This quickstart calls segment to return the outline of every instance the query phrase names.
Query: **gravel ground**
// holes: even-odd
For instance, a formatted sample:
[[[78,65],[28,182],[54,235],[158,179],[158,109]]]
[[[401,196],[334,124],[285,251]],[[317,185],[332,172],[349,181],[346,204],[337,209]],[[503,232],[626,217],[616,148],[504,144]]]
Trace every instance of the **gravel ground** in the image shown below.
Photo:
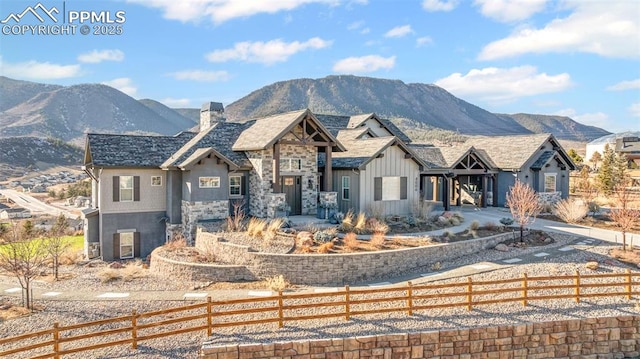
[[[519,302],[480,306],[469,312],[464,308],[438,309],[417,312],[411,318],[404,313],[396,313],[355,317],[350,321],[338,318],[286,323],[284,329],[278,329],[276,324],[256,325],[243,328],[218,328],[212,337],[207,339],[204,331],[151,340],[140,343],[137,352],[124,345],[67,356],[71,358],[134,358],[196,358],[203,341],[207,340],[209,345],[214,345],[279,341],[295,339],[360,336],[387,333],[407,332],[518,323],[639,314],[636,307],[637,297],[630,301],[620,297],[587,298],[576,304],[571,300],[537,301],[524,308]],[[156,301],[37,301],[45,309],[30,316],[0,322],[0,337],[7,337],[33,331],[51,328],[52,323],[57,321],[65,325],[130,314],[133,308],[140,313],[182,305],[184,302]],[[612,246],[604,243],[597,246],[579,246],[575,250],[539,263],[504,266],[488,272],[472,275],[473,281],[520,277],[524,271],[531,275],[549,275],[574,274],[577,269],[586,274],[585,263],[589,260],[597,260],[601,263],[598,272],[623,272],[626,266],[606,256]],[[193,283],[176,283],[156,277],[139,278],[128,282],[117,282],[102,284],[95,274],[104,268],[102,264],[96,267],[65,267],[64,272],[72,271],[77,274],[76,278],[55,283],[35,283],[39,287],[50,289],[82,288],[88,291],[134,290],[175,290],[192,288]],[[521,249],[505,252],[490,250],[442,263],[443,270],[484,261],[495,261],[564,245],[576,237],[554,234],[555,243],[544,247]],[[462,281],[458,278],[443,280],[427,277],[416,279],[416,283],[431,282]],[[322,314],[326,308],[318,307],[305,310],[304,314]],[[16,298],[0,295],[0,300],[16,302]],[[99,343],[99,339],[88,338],[84,345]],[[15,283],[13,279],[0,276],[0,281]],[[422,273],[430,271],[423,268],[413,272]],[[0,346],[0,351],[8,349],[8,346]],[[20,344],[33,343],[27,340]],[[398,273],[399,277],[409,273]],[[249,317],[237,316],[241,320]],[[180,328],[179,323],[172,328]]]

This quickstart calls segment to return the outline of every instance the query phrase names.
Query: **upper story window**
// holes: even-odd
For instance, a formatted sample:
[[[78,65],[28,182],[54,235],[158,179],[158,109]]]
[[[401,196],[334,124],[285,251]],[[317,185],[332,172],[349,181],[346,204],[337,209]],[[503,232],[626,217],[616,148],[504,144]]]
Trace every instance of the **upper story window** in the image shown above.
[[[133,201],[134,197],[134,176],[120,176],[119,181],[119,201],[124,202],[128,202]]]
[[[220,186],[220,177],[199,177],[199,187],[202,188],[219,188]]]
[[[556,173],[546,173],[544,176],[544,192],[556,192],[556,180],[557,176]]]
[[[284,158],[280,158],[280,171],[283,172],[299,172],[301,169],[301,159]]]
[[[162,186],[162,176],[152,176],[151,179],[151,186]]]

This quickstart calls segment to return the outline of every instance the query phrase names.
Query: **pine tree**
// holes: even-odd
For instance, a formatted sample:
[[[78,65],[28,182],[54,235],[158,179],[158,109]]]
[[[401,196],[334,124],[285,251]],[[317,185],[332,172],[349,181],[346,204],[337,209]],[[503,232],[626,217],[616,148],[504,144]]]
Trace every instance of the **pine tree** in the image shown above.
[[[579,155],[575,149],[571,148],[572,149],[569,149],[567,153],[571,159],[572,159],[575,164],[579,164],[583,163],[583,158]]]
[[[614,169],[616,162],[616,155],[613,149],[606,143],[604,150],[602,158],[602,163],[600,167],[597,172],[597,176],[596,178],[598,187],[605,195],[609,195],[612,193],[615,186]]]

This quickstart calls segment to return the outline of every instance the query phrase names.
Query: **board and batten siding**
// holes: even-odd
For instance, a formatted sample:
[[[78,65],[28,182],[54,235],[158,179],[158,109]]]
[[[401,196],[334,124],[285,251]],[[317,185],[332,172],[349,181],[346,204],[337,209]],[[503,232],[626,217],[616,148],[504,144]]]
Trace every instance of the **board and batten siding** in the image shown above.
[[[360,212],[359,201],[360,178],[359,171],[355,170],[332,170],[332,177],[333,191],[337,192],[337,196],[338,212],[347,213],[350,209],[355,213]],[[350,178],[350,198],[347,200],[343,199],[342,192],[342,176],[346,176]]]
[[[101,213],[120,213],[143,212],[166,211],[166,172],[159,169],[144,169],[103,169],[100,175],[100,190],[99,209]],[[136,198],[139,196],[139,201],[114,201],[114,187],[113,178],[116,176],[139,176],[139,192]],[[161,186],[151,186],[151,178],[154,176],[161,176]]]
[[[419,201],[419,184],[420,172],[418,164],[412,160],[405,158],[405,152],[397,146],[391,146],[383,151],[384,156],[380,158],[376,158],[367,164],[366,169],[360,172],[360,210],[370,212],[372,208],[380,208],[384,215],[407,215],[411,213],[411,207],[413,202]],[[402,200],[380,201],[374,201],[375,183],[375,177],[407,177],[407,198]]]

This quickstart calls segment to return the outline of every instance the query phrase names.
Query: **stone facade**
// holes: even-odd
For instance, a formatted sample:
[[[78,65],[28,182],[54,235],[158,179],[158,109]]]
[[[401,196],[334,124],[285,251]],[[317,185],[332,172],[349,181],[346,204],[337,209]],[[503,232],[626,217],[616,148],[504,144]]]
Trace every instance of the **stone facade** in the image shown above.
[[[183,199],[181,208],[182,212],[182,225],[185,236],[190,243],[195,236],[197,223],[200,220],[225,219],[229,214],[229,200],[207,201],[184,201]]]
[[[200,354],[200,358],[213,359],[273,358],[362,358],[381,359],[446,358],[453,359],[516,358],[583,358],[587,359],[614,358],[637,358],[640,354],[640,316],[592,318],[501,326],[368,336],[345,338],[331,338],[300,341],[286,341],[271,343],[238,344],[222,346],[208,346],[205,342]]]
[[[266,195],[267,201],[266,199],[267,213],[266,217],[271,219],[277,217],[277,213],[286,203],[286,197],[284,193],[272,193]]]
[[[562,200],[562,192],[539,192],[538,194],[541,203],[546,206],[552,206],[556,204],[560,201]]]
[[[261,253],[253,251],[248,247],[219,240],[220,235],[199,231],[196,237],[196,247],[200,246],[210,248],[221,262],[246,266],[248,270],[258,278],[265,278],[277,275],[283,275],[291,284],[316,285],[340,285],[351,284],[384,278],[402,271],[406,271],[438,262],[446,261],[494,247],[499,243],[511,237],[513,233],[507,233],[485,238],[481,238],[458,242],[420,247],[386,251],[359,253],[335,254],[279,254]]]
[[[268,149],[257,151],[246,151],[245,153],[252,165],[252,169],[249,176],[249,191],[251,198],[251,202],[249,206],[249,212],[252,216],[264,218],[274,218],[269,215],[270,207],[270,199],[268,195],[273,193],[272,183],[273,179],[273,147]],[[281,171],[281,176],[288,175],[301,176],[302,196],[302,202],[301,213],[304,215],[314,214],[317,206],[317,148],[313,146],[280,145],[280,156],[281,160],[295,159],[300,159],[300,170],[296,169],[291,171]],[[282,137],[285,140],[297,140],[292,134],[288,134]],[[301,136],[301,130],[298,126],[293,132]]]

